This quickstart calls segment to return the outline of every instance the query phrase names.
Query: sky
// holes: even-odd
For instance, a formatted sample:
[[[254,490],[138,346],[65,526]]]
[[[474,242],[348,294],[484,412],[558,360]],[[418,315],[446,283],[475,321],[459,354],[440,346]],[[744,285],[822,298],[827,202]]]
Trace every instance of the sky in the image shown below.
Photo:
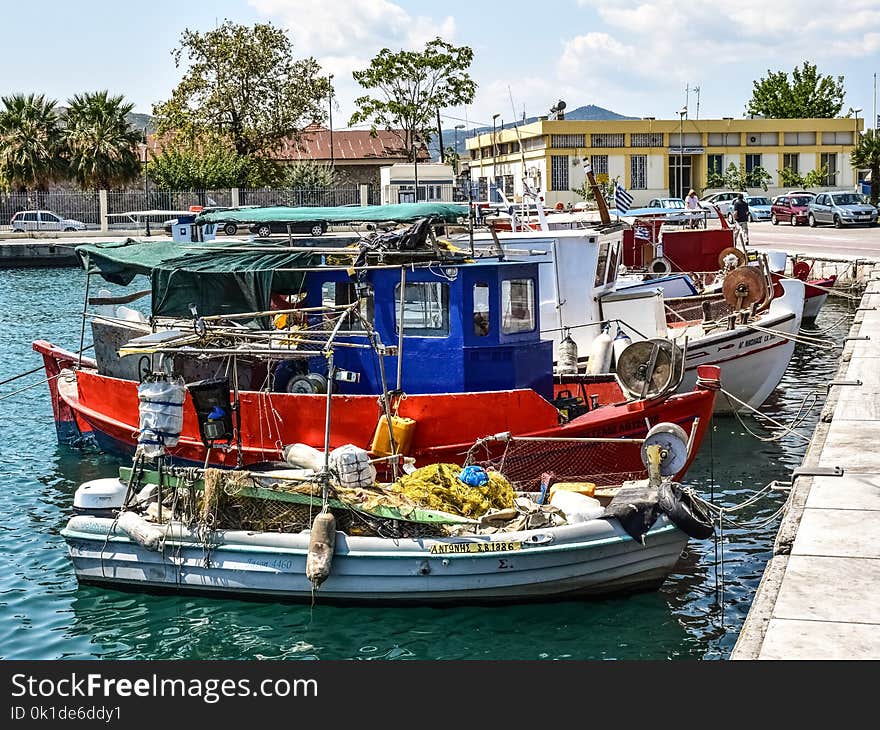
[[[437,35],[456,45],[469,45],[475,52],[470,73],[479,86],[474,104],[442,111],[444,126],[491,126],[493,113],[506,123],[518,117],[547,114],[556,100],[563,99],[570,110],[590,103],[628,116],[678,120],[678,110],[687,105],[689,118],[743,117],[755,81],[777,71],[789,72],[809,60],[823,75],[844,77],[844,117],[855,107],[870,128],[875,106],[875,74],[880,73],[880,0],[775,0],[740,0],[728,3],[704,3],[697,0],[545,0],[419,2],[412,0],[156,0],[138,3],[100,0],[44,0],[38,4],[2,0],[3,41],[0,45],[0,94],[40,92],[62,103],[78,92],[103,89],[123,94],[139,112],[150,113],[153,104],[167,98],[181,76],[170,55],[184,28],[208,30],[227,19],[244,24],[269,21],[290,30],[296,57],[313,56],[334,79],[333,128],[346,127],[360,89],[350,73],[366,66],[379,49],[418,49]]]

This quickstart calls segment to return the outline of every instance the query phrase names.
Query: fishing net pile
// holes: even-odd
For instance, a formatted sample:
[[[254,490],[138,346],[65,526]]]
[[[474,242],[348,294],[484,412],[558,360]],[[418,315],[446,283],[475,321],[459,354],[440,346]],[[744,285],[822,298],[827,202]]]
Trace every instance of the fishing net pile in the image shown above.
[[[481,485],[473,486],[462,482],[459,477],[463,469],[458,465],[444,463],[426,466],[402,477],[392,485],[392,491],[402,494],[410,500],[424,507],[476,519],[495,509],[513,508],[515,495],[512,486],[502,474],[496,471],[487,471],[488,481]]]

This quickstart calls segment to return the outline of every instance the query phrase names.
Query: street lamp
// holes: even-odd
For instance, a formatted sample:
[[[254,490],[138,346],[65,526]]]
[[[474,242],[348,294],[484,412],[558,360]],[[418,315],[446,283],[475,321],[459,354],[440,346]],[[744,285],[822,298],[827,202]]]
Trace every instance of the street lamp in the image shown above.
[[[329,125],[331,169],[335,173],[335,162],[333,142],[332,104],[333,93],[332,80],[334,76],[331,73],[328,78],[329,88]]]
[[[682,107],[678,112],[680,119],[679,149],[678,154],[679,159],[678,172],[678,187],[680,195],[679,197],[684,198],[683,185],[683,121],[684,117],[687,113],[687,107]]]
[[[149,198],[148,193],[148,177],[147,173],[148,157],[148,135],[146,126],[143,131],[142,141],[137,145],[141,155],[141,161],[143,164],[144,186],[145,201],[144,203],[145,209],[148,205]],[[146,216],[146,225],[145,236],[151,236],[150,227],[149,216]]]
[[[854,115],[855,126],[853,142],[854,148],[858,145],[859,139],[858,114],[862,112],[862,108],[852,108],[851,110]],[[854,188],[857,192],[859,190],[858,171],[853,167],[854,183]]]

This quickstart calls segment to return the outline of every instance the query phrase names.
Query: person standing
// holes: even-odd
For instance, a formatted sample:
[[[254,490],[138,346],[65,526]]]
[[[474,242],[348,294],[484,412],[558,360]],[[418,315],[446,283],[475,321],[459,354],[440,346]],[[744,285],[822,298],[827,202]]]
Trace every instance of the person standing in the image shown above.
[[[697,228],[699,225],[700,217],[698,213],[701,209],[699,200],[694,189],[690,189],[689,193],[685,200],[685,204],[686,208],[689,212],[689,222],[690,228]]]
[[[748,203],[744,199],[743,193],[739,193],[732,206],[734,225],[734,244],[738,240],[742,240],[742,248],[745,249],[749,242],[749,237],[748,226],[750,215]]]

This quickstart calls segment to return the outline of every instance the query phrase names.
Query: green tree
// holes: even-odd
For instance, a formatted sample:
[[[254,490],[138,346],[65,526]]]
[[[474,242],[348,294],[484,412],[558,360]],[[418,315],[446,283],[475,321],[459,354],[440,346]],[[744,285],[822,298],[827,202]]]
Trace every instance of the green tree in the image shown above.
[[[467,46],[455,47],[438,37],[427,43],[423,51],[400,51],[395,53],[384,47],[372,60],[368,68],[353,72],[353,77],[364,89],[375,90],[375,96],[364,95],[354,100],[357,107],[349,122],[350,126],[369,121],[374,132],[379,127],[397,131],[403,145],[412,160],[414,144],[430,138],[433,128],[432,119],[439,109],[471,103],[475,97],[476,85],[467,72],[473,59],[473,50]]]
[[[871,187],[870,200],[872,205],[877,205],[880,194],[880,136],[875,129],[868,129],[861,137],[850,155],[850,161],[854,169],[868,169],[870,173]]]
[[[768,69],[768,77],[753,82],[753,90],[752,97],[747,106],[747,113],[756,116],[785,119],[806,118],[832,118],[838,115],[843,105],[843,76],[835,78],[817,73],[817,66],[805,61],[802,67],[793,69],[790,80],[786,72],[772,72]]]
[[[0,182],[5,187],[21,191],[47,191],[51,182],[63,178],[66,166],[63,154],[62,136],[55,107],[57,102],[46,99],[44,95],[28,95],[18,94],[0,98]]]
[[[160,135],[179,132],[197,140],[210,136],[226,138],[240,158],[264,155],[280,147],[285,140],[297,140],[304,125],[325,120],[325,101],[330,95],[329,79],[319,75],[320,67],[313,58],[294,59],[292,43],[286,32],[268,23],[249,26],[235,24],[227,20],[217,28],[203,33],[186,29],[181,36],[180,47],[171,52],[178,68],[185,59],[186,70],[170,99],[154,107]]]
[[[771,182],[772,178],[769,174],[763,167],[759,166],[754,167],[751,171],[747,171],[742,165],[737,165],[731,162],[721,178],[721,183],[718,187],[724,187],[734,190],[744,190],[750,187],[761,187],[765,192],[768,188],[767,182]]]
[[[446,164],[451,166],[456,177],[460,174],[461,162],[460,154],[455,150],[453,146],[447,146],[443,155]]]
[[[801,188],[806,186],[804,177],[800,175],[795,171],[788,167],[784,167],[780,172],[780,182],[783,187],[792,188]]]
[[[180,134],[163,142],[162,151],[151,159],[148,166],[149,176],[160,190],[206,190],[236,187],[240,185],[251,187],[263,187],[279,183],[281,176],[279,166],[273,161],[255,156],[238,154],[229,142],[217,136],[208,135],[197,141],[186,139]]]
[[[336,183],[336,174],[334,168],[328,163],[321,163],[311,160],[302,160],[285,167],[283,181],[284,185],[291,187],[313,188],[330,187]]]
[[[106,90],[74,96],[69,102],[63,134],[70,174],[83,189],[109,189],[122,186],[139,178],[141,164],[136,150],[142,134],[130,126],[126,118],[133,108],[133,104],[125,102],[123,96],[110,96]]]

